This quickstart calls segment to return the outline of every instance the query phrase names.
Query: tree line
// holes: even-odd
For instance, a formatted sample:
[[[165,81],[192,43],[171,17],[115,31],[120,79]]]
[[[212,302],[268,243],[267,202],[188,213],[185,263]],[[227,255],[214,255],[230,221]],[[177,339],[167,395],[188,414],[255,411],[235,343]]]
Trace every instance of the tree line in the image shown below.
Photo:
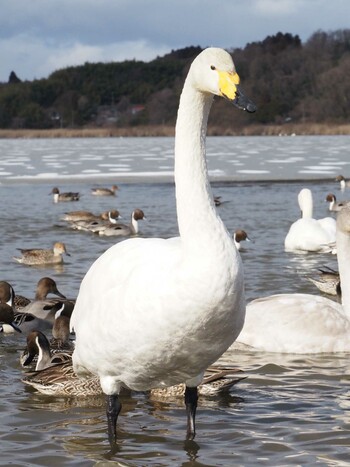
[[[147,125],[174,125],[182,86],[192,59],[203,49],[194,46],[190,46],[157,58],[150,62],[132,60],[107,63],[88,63],[55,71],[48,78],[24,82],[12,70],[7,83],[0,83],[0,128],[35,128],[116,126]],[[258,111],[249,117],[243,112],[236,112],[233,119],[228,103],[219,99],[212,109],[210,121],[223,128],[257,123],[264,124],[279,124],[291,121],[304,123],[348,123],[350,117],[350,29],[329,32],[317,31],[303,44],[299,36],[281,32],[267,37],[262,41],[249,43],[243,48],[230,49],[245,92],[258,106]]]

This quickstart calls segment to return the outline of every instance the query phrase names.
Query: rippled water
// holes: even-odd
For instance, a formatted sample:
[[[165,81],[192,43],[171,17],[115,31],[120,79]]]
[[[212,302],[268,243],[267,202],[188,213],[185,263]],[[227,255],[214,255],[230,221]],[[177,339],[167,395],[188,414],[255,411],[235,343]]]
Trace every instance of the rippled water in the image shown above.
[[[18,358],[26,337],[2,335],[0,339],[0,369],[2,379],[0,405],[0,464],[23,466],[82,465],[173,466],[263,466],[312,465],[349,466],[350,432],[349,354],[302,356],[239,352],[225,354],[221,362],[237,365],[248,377],[225,395],[200,400],[197,416],[197,437],[194,443],[184,443],[185,415],[182,401],[158,402],[140,394],[122,397],[123,408],[119,421],[119,452],[110,458],[106,434],[104,398],[68,399],[43,396],[23,386]],[[0,252],[2,279],[11,282],[17,293],[33,297],[37,280],[48,274],[55,279],[61,292],[68,296],[76,296],[82,278],[91,263],[116,240],[69,230],[59,217],[68,210],[85,209],[97,212],[117,207],[126,221],[134,207],[143,208],[148,220],[141,225],[141,235],[166,237],[177,235],[173,179],[173,142],[171,138],[112,139],[24,140],[0,140],[0,192],[2,207]],[[283,251],[283,239],[291,223],[298,217],[297,194],[302,187],[312,188],[316,218],[328,215],[325,195],[333,191],[341,200],[343,196],[334,180],[337,174],[350,175],[350,137],[256,137],[252,138],[208,138],[208,160],[214,194],[226,201],[218,209],[229,230],[244,228],[253,242],[246,242],[242,256],[245,268],[247,300],[277,292],[319,293],[307,279],[321,264],[336,267],[336,257],[324,254],[295,255]],[[63,241],[71,255],[60,268],[31,268],[15,263],[12,258],[20,247],[50,247],[56,241]],[[81,192],[81,200],[76,203],[53,204],[50,192],[53,186]],[[118,196],[114,199],[90,196],[91,186],[120,185]]]

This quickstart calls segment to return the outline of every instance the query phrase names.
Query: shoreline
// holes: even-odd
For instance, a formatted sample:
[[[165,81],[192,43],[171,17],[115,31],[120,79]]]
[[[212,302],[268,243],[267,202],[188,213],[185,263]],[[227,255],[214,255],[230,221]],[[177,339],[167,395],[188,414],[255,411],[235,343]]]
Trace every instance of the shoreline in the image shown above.
[[[37,138],[98,138],[121,137],[174,137],[174,126],[169,126],[159,125],[157,126],[147,126],[98,128],[46,129],[0,129],[0,139],[13,139],[22,138],[26,139]],[[314,123],[306,124],[293,124],[290,123],[282,125],[253,125],[237,128],[223,128],[208,125],[208,136],[267,136],[308,135],[312,136],[329,135],[350,135],[350,124],[341,124],[341,125]]]

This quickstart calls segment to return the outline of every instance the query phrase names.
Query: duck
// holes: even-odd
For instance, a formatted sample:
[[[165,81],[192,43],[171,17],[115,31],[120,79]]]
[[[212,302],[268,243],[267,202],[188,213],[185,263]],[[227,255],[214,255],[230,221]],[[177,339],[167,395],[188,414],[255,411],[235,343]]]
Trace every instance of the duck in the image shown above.
[[[335,242],[336,226],[336,222],[334,218],[328,217],[317,220],[312,217],[313,213],[313,204],[312,193],[310,189],[304,188],[298,193],[298,202],[302,215],[303,216],[292,224],[285,238],[284,245],[286,251],[300,252],[321,252],[328,248],[327,245]]]
[[[216,396],[220,394],[226,393],[235,385],[246,378],[246,376],[236,376],[242,372],[236,368],[222,367],[218,365],[213,365],[206,369],[202,381],[198,387],[198,396],[203,396],[207,397]],[[185,393],[186,387],[184,383],[168,387],[156,388],[150,390],[149,395],[151,399],[165,399],[177,397],[183,397]]]
[[[76,210],[78,211],[74,211],[66,212],[62,218],[61,216],[61,220],[68,222],[87,221],[100,220],[98,219],[108,220],[108,211],[106,211],[100,214],[95,214],[89,211],[83,210]]]
[[[99,235],[106,236],[122,236],[137,235],[139,232],[139,228],[138,221],[146,219],[143,211],[137,208],[132,212],[131,217],[131,221],[129,225],[118,223],[111,225],[104,229],[98,231]]]
[[[233,237],[234,243],[237,249],[237,250],[241,250],[242,245],[241,244],[242,241],[250,241],[250,239],[245,231],[241,229],[238,229],[234,232]]]
[[[16,332],[21,333],[22,331],[18,326],[15,321],[15,315],[12,307],[6,303],[0,303],[0,333],[5,333]]]
[[[111,189],[107,188],[100,187],[96,188],[92,188],[91,191],[92,195],[99,196],[114,196],[116,195],[116,191],[120,189],[119,188],[117,185],[112,185]]]
[[[326,201],[329,202],[329,211],[337,212],[337,211],[341,210],[344,206],[349,205],[350,205],[350,201],[345,201],[337,202],[336,197],[333,193],[328,193],[326,197]]]
[[[52,249],[18,249],[21,253],[23,257],[13,257],[13,259],[19,263],[32,266],[43,265],[63,264],[63,254],[70,256],[70,254],[68,253],[64,243],[60,242],[55,242]]]
[[[120,219],[120,214],[118,210],[112,210],[108,211],[106,219],[103,217],[91,220],[83,220],[72,222],[71,225],[73,229],[95,233],[98,233],[117,224],[118,219]]]
[[[63,296],[63,298],[59,299],[52,298],[52,299],[39,300],[35,300],[25,307],[18,311],[24,314],[30,314],[42,320],[48,321],[53,325],[55,321],[55,317],[58,309],[65,309],[67,313],[71,314],[75,304],[75,299],[69,299]]]
[[[54,305],[55,318],[53,323],[52,332],[52,338],[50,342],[51,348],[55,350],[64,350],[67,352],[72,352],[74,348],[74,341],[71,340],[70,335],[70,319],[74,306],[72,306],[66,302],[59,302]]]
[[[50,194],[53,194],[53,199],[54,203],[62,202],[79,201],[80,197],[80,193],[78,192],[68,192],[60,193],[59,189],[56,187],[54,187],[51,192]]]
[[[8,305],[12,309],[14,316],[13,321],[18,329],[22,332],[27,333],[34,329],[43,330],[48,330],[52,328],[52,323],[48,320],[39,318],[35,316],[30,313],[25,313],[18,311],[14,308],[15,300],[16,295],[13,288],[11,284],[6,281],[0,281],[0,303]],[[17,330],[9,323],[4,322],[1,332],[8,333],[13,333]]]
[[[23,310],[25,308],[30,306],[33,302],[42,301],[46,299],[48,294],[52,294],[56,295],[61,298],[65,299],[66,297],[58,290],[56,282],[52,278],[48,277],[42,277],[38,282],[36,287],[36,291],[35,295],[34,300],[29,299],[21,295],[15,295],[14,306],[17,311]]]
[[[327,266],[322,267],[324,268],[319,268],[318,271],[319,278],[315,279],[311,277],[308,277],[308,280],[314,284],[321,292],[330,295],[337,296],[341,296],[341,289],[339,272]]]
[[[210,186],[205,155],[205,141],[208,118],[214,95],[223,97],[242,110],[254,113],[256,106],[242,92],[231,55],[223,49],[209,48],[201,52],[192,62],[181,94],[175,132],[175,184],[177,216],[179,236],[171,239],[133,237],[117,243],[105,251],[92,265],[81,282],[76,304],[71,317],[71,329],[75,331],[76,340],[73,356],[74,371],[79,376],[90,374],[98,376],[107,402],[106,410],[109,442],[113,450],[117,442],[117,421],[121,408],[119,396],[122,386],[137,391],[146,391],[156,387],[165,387],[185,382],[185,402],[187,417],[187,440],[195,438],[195,418],[198,395],[198,386],[202,380],[205,369],[216,361],[237,338],[243,326],[245,311],[244,276],[241,258],[233,243],[232,238],[218,214]]]
[[[218,206],[216,207],[223,205],[221,204],[227,203],[227,201],[223,201],[222,198],[222,196],[215,195],[214,198],[214,202],[215,206]]]
[[[344,176],[342,175],[338,175],[335,179],[335,181],[339,182],[340,186],[340,190],[343,192],[344,192],[346,188],[350,187],[350,182],[345,180]]]
[[[28,333],[26,347],[20,355],[20,362],[23,367],[28,368],[35,362],[35,372],[40,371],[61,363],[69,362],[71,363],[72,352],[60,351],[52,352],[49,340],[43,332],[37,330],[33,330]]]
[[[36,370],[29,373],[22,379],[23,383],[33,387],[39,392],[47,395],[75,397],[84,396],[98,396],[104,394],[98,376],[92,376],[85,378],[77,376],[74,371],[72,363],[69,359],[67,361],[59,362],[56,364],[50,364],[45,368],[41,370]],[[206,370],[203,378],[203,382],[198,386],[198,395],[204,397],[211,397],[226,393],[236,384],[246,378],[245,376],[235,376],[240,370],[234,368],[230,369],[213,366]],[[150,399],[164,400],[180,396],[183,397],[185,392],[185,384],[180,384],[169,387],[152,389],[147,393]]]
[[[256,299],[247,304],[245,323],[237,342],[252,350],[259,351],[287,353],[304,354],[311,354],[345,352],[350,352],[350,206],[339,211],[337,218],[337,245],[338,253],[337,257],[342,293],[341,304],[323,296],[299,293],[289,293],[273,295]]]

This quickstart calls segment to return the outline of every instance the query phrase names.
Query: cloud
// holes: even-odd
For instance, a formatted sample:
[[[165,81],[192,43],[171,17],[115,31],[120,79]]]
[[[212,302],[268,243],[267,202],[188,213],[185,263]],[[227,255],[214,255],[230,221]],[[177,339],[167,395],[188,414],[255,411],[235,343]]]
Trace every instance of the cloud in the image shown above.
[[[254,4],[254,8],[258,14],[262,14],[268,16],[284,16],[288,15],[292,13],[296,13],[302,6],[303,1],[297,0],[255,0]]]
[[[23,34],[9,39],[0,39],[0,55],[2,59],[0,63],[0,73],[1,81],[7,81],[11,71],[15,71],[18,77],[22,80],[26,80],[39,79],[47,76],[54,71],[69,66],[75,66],[83,64],[86,62],[96,62],[123,61],[127,59],[132,59],[148,61],[169,52],[169,46],[160,44],[153,44],[146,40],[141,40],[118,42],[108,44],[104,46],[84,44],[80,42],[63,42],[58,44],[48,41],[44,42],[35,37]],[[11,63],[11,68],[7,68],[9,63]]]
[[[173,2],[160,0],[69,0],[13,0],[3,3],[0,18],[0,81],[6,81],[13,69],[21,79],[32,79],[45,77],[58,68],[90,62],[103,61],[121,61],[134,58],[147,61],[176,49],[189,46],[216,46],[226,48],[244,47],[248,42],[259,41],[278,32],[297,34],[304,42],[319,28],[328,31],[349,27],[350,4],[349,0],[264,0],[179,0]]]

